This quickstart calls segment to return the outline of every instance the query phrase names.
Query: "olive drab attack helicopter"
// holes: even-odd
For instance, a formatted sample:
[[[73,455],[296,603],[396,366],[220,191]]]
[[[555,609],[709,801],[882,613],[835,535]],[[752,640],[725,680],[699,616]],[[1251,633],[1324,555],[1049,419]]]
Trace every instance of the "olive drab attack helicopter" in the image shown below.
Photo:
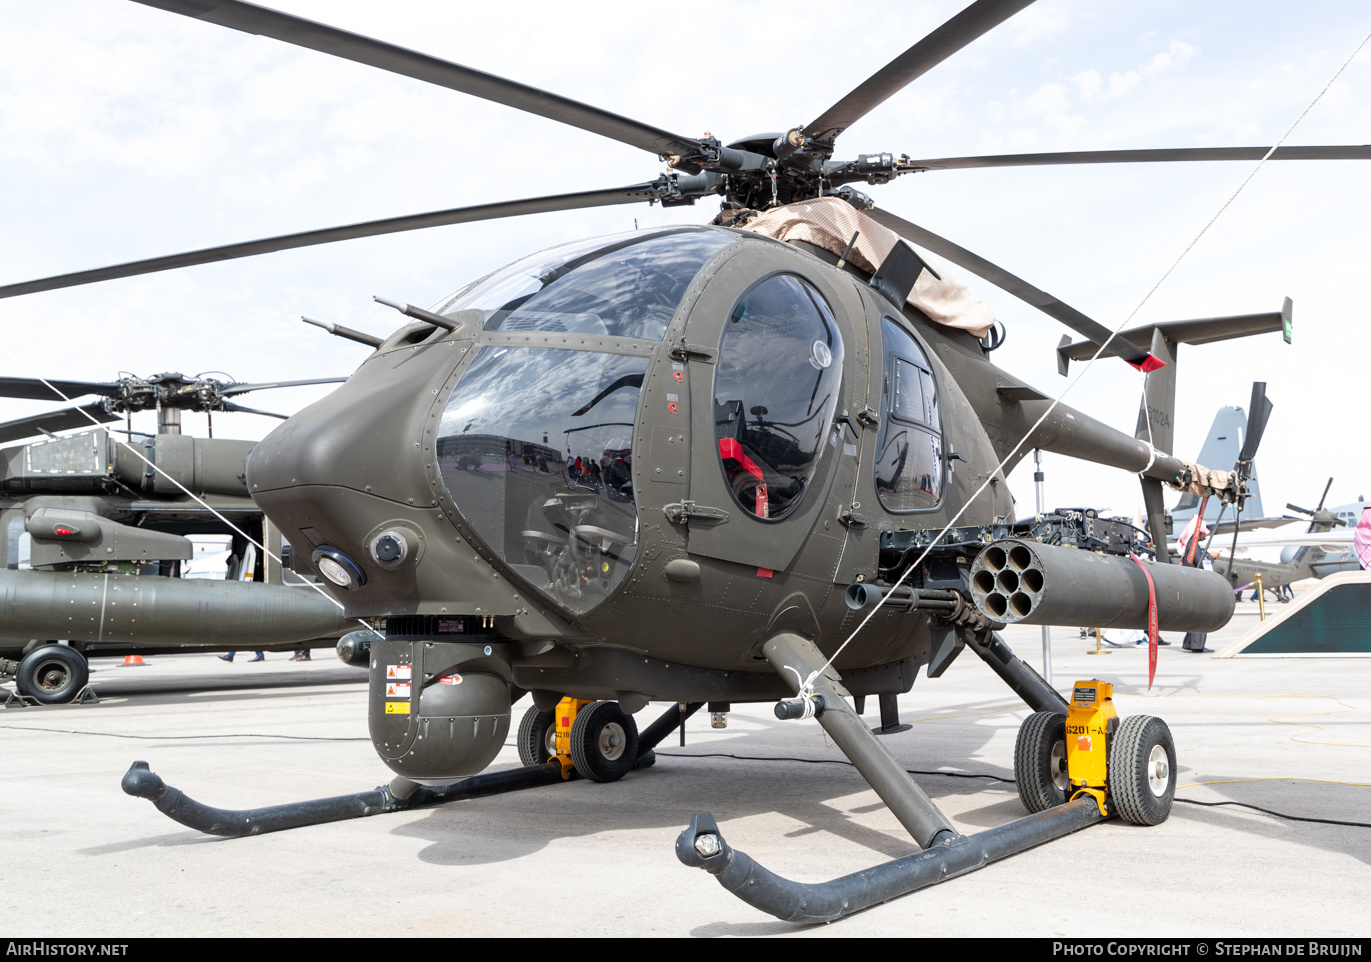
[[[830,920],[1116,815],[1149,825],[1167,818],[1175,785],[1175,746],[1159,718],[1118,718],[1106,682],[1078,683],[1069,702],[1012,653],[995,632],[1007,623],[1115,625],[1212,632],[1232,616],[1230,586],[1210,571],[1166,563],[1162,483],[1240,503],[1245,471],[1213,471],[1171,454],[1177,346],[1283,329],[1281,312],[1152,324],[1113,335],[1102,324],[954,243],[874,205],[853,184],[879,185],[909,173],[974,167],[1263,158],[1267,148],[1214,148],[921,159],[890,153],[841,156],[835,142],[854,121],[1032,1],[977,0],[805,125],[731,141],[685,136],[447,61],[251,4],[226,0],[142,0],[151,6],[326,53],[504,104],[628,144],[664,160],[670,171],[634,185],[439,211],[202,250],[0,288],[3,297],[363,236],[532,213],[634,203],[681,205],[721,197],[717,222],[585,240],[540,252],[473,282],[430,309],[394,304],[411,320],[386,338],[334,327],[374,351],[343,387],[280,425],[253,451],[246,470],[251,495],[349,613],[384,630],[369,647],[371,738],[396,780],[359,795],[229,814],[193,801],[136,762],[123,786],[183,823],[221,835],[248,834],[559,782],[573,775],[609,782],[654,763],[653,747],[703,705],[722,713],[733,702],[775,702],[778,718],[816,718],[921,846],[920,854],[819,886],[777,877],[728,844],[711,816],[698,814],[677,841],[677,854],[762,910],[796,921]],[[884,731],[898,730],[894,699],[923,671],[937,678],[964,648],[982,658],[1034,711],[1019,734],[1014,770],[1029,817],[972,836],[961,836],[860,718],[868,696],[880,700]],[[1149,372],[1136,438],[1052,400],[990,363],[1001,337],[960,283],[929,265],[902,238],[1021,297],[1084,337],[1081,357],[1103,352]],[[1086,509],[1065,509],[1017,522],[1004,473],[1033,446],[1139,474],[1154,536]],[[512,705],[527,694],[533,703],[514,730],[524,768],[482,775],[511,732]],[[1279,149],[1273,159],[1369,157],[1367,147]],[[640,732],[633,716],[654,700],[672,707]]]

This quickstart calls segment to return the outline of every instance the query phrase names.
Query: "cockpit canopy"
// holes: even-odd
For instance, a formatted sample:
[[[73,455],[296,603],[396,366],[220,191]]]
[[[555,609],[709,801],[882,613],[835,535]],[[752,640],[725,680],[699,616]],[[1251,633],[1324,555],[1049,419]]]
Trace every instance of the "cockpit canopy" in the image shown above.
[[[479,308],[485,315],[483,331],[580,333],[635,339],[610,350],[581,350],[577,339],[549,347],[546,339],[478,346],[441,414],[435,453],[442,479],[458,511],[489,549],[546,597],[579,614],[599,604],[623,581],[637,556],[638,520],[632,472],[639,403],[650,362],[640,341],[661,341],[690,285],[708,259],[737,239],[727,232],[703,227],[636,232],[571,243],[522,259],[463,288],[434,309],[442,314]]]
[[[707,228],[680,228],[656,231],[638,231],[566,244],[526,257],[459,290],[434,309],[442,315],[475,308],[485,313],[484,330],[564,332],[661,340],[687,288],[708,258],[736,240],[728,233]]]

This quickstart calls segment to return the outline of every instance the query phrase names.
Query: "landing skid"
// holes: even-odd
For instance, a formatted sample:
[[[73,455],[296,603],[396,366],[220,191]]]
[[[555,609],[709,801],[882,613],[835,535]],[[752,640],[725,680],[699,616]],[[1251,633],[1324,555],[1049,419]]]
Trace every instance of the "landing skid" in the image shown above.
[[[398,777],[391,783],[366,792],[247,810],[226,810],[202,804],[167,784],[142,761],[135,761],[122,780],[122,789],[131,796],[146,798],[171,819],[198,831],[223,837],[240,837],[424,807],[564,782],[563,767],[558,761],[501,772],[480,774],[443,787],[428,787]],[[639,736],[639,753],[634,768],[643,770],[655,764],[655,746],[701,707],[702,702],[683,706],[674,705]]]
[[[961,835],[876,736],[881,732],[867,727],[849,704],[850,695],[815,644],[797,634],[781,633],[764,644],[762,652],[780,676],[788,680],[799,698],[777,705],[780,718],[814,717],[924,851],[824,883],[804,884],[777,875],[727,844],[711,814],[697,814],[675,844],[680,862],[713,873],[721,885],[751,905],[784,920],[803,923],[828,922],[980,867],[1091,825],[1104,817],[1094,797],[1086,796],[973,835]],[[1068,703],[991,631],[966,631],[965,643],[1036,711],[1067,715]],[[814,676],[808,690],[801,693],[799,683]]]
[[[955,835],[919,853],[882,864],[828,882],[808,884],[791,881],[768,870],[744,853],[734,849],[725,841],[711,815],[696,815],[676,843],[676,854],[682,863],[714,874],[722,886],[752,906],[785,921],[801,923],[830,922],[888,900],[902,896],[1087,827],[1102,819],[1094,800],[1081,797],[1062,806],[968,836]]]

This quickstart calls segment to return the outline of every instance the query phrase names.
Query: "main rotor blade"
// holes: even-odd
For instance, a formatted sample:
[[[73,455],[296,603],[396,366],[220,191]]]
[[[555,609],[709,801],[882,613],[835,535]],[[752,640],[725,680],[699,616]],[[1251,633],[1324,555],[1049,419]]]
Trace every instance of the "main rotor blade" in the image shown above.
[[[239,395],[253,391],[332,383],[341,383],[347,381],[349,377],[330,377],[315,379],[257,383],[235,383],[224,387],[220,392],[221,396],[226,397]]]
[[[909,165],[917,169],[930,170],[1062,165],[1130,163],[1259,160],[1265,157],[1271,147],[1219,147],[1215,148],[1172,148],[1012,154],[914,160]],[[1294,146],[1276,148],[1271,160],[1346,160],[1371,159],[1371,146],[1338,145],[1334,146]]]
[[[1030,304],[1097,344],[1107,344],[1106,353],[1111,353],[1146,371],[1161,366],[1158,360],[1123,337],[1114,335],[1110,330],[1075,309],[988,261],[944,238],[884,210],[874,208],[866,211],[868,216],[921,247],[925,248],[970,271]]]
[[[68,408],[7,422],[0,424],[0,443],[23,439],[45,433],[51,433],[72,428],[93,426],[92,418],[99,422],[117,421],[121,418],[105,411],[99,403],[78,407]]]
[[[911,82],[996,26],[1031,4],[1035,0],[978,0],[934,30],[846,95],[805,128],[805,135],[816,140],[831,142],[850,126]]]
[[[19,398],[52,401],[64,401],[84,395],[97,394],[108,396],[117,396],[121,390],[121,385],[117,383],[109,383],[57,380],[49,379],[46,383],[38,378],[0,377],[0,397]]]
[[[395,45],[240,0],[134,0],[142,4],[248,33],[267,37],[448,88],[561,122],[657,154],[691,154],[699,151],[700,142],[571,99]]]
[[[0,286],[0,298],[4,298],[273,252],[404,231],[544,212],[587,208],[649,201],[653,196],[650,183],[631,187],[566,194],[458,208],[310,231],[143,260],[9,285]]]

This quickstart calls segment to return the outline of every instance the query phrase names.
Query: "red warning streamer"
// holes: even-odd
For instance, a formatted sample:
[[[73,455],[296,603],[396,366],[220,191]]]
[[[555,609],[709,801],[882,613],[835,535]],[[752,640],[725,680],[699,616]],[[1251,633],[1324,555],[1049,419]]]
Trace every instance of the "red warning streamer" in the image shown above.
[[[1151,689],[1156,669],[1158,653],[1158,613],[1154,581],[1147,567],[1137,555],[1129,555],[1139,565],[1147,580],[1149,591],[1148,617],[1149,661],[1149,682],[1148,689]]]

